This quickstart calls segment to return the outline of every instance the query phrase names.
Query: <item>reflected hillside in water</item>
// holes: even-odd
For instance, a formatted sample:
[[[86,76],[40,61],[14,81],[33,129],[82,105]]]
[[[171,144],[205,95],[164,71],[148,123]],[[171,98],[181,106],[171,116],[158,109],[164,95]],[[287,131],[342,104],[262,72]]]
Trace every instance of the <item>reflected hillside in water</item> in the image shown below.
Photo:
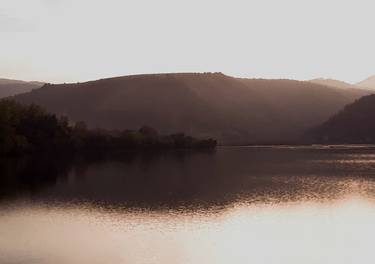
[[[237,202],[254,203],[270,203],[291,202],[304,200],[323,201],[342,198],[349,195],[360,195],[375,199],[375,151],[371,148],[345,148],[341,149],[323,148],[283,148],[239,147],[223,147],[211,152],[181,151],[155,152],[140,152],[118,153],[114,155],[61,156],[57,157],[45,156],[25,157],[21,159],[8,158],[0,160],[0,195],[2,204],[15,200],[22,200],[45,203],[88,203],[95,206],[156,209],[165,208],[172,209],[181,207],[194,209],[194,208],[225,207]]]

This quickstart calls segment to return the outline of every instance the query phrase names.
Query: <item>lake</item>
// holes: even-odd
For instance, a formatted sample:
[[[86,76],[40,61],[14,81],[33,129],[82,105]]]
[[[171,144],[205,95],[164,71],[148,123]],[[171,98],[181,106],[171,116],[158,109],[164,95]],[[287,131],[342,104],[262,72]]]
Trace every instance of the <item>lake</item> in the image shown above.
[[[325,146],[269,147],[220,147],[213,151],[203,152],[179,151],[60,157],[49,155],[18,158],[5,158],[0,160],[0,263],[7,264],[124,263],[200,264],[215,263],[241,264],[246,263],[288,264],[315,263],[375,263],[375,225],[375,148],[371,146]]]

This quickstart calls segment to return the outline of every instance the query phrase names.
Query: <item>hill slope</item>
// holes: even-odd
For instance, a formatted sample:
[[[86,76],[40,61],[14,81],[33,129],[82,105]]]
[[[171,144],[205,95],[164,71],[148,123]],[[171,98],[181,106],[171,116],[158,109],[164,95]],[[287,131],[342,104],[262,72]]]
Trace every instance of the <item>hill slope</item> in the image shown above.
[[[98,127],[112,129],[137,129],[143,125],[148,125],[154,127],[163,133],[170,133],[182,131],[197,137],[213,137],[226,144],[279,142],[292,140],[308,128],[320,124],[346,105],[369,92],[358,90],[349,90],[337,89],[306,82],[282,80],[242,79],[230,77],[220,73],[182,73],[175,74],[137,75],[98,80],[84,83],[74,84],[46,85],[39,89],[13,97],[18,101],[25,104],[34,103],[38,104],[57,114],[66,115],[74,121],[85,120],[90,127]]]
[[[375,143],[375,95],[370,95],[361,98],[353,103],[345,107],[345,108],[322,125],[315,128],[309,131],[308,135],[314,142],[321,143],[338,143],[342,144],[349,143]]]
[[[356,84],[358,86],[362,88],[370,89],[371,90],[375,90],[375,75],[373,76],[372,76]]]
[[[0,98],[11,96],[22,93],[28,92],[34,89],[39,88],[44,84],[40,82],[28,82],[16,80],[4,79],[0,79]]]

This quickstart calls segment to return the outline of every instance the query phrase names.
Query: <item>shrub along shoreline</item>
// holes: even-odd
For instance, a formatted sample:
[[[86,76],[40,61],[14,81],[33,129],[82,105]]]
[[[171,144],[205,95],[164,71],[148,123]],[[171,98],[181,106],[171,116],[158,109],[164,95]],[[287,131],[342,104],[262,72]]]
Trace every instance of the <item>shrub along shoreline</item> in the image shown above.
[[[137,130],[111,131],[99,129],[93,130],[88,129],[84,122],[78,122],[73,124],[65,117],[58,117],[55,115],[47,112],[42,108],[36,105],[25,106],[10,100],[0,100],[0,155],[11,153],[17,154],[35,152],[55,151],[62,152],[93,151],[132,150],[157,149],[211,149],[216,147],[217,143],[215,139],[197,139],[182,133],[167,135],[161,135],[152,127],[145,126]]]

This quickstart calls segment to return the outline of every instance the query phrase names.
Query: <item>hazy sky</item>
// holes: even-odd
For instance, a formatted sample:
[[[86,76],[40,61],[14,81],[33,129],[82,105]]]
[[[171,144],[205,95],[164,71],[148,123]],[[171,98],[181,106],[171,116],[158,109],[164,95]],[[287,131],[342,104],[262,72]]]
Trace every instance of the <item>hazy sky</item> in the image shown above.
[[[329,77],[355,82],[375,74],[375,1],[349,0],[249,0],[245,1],[167,0],[117,0],[0,0],[0,77],[57,82],[81,81],[106,77],[139,73],[170,72],[186,72],[221,71],[228,75],[252,77],[308,79],[318,77]]]

